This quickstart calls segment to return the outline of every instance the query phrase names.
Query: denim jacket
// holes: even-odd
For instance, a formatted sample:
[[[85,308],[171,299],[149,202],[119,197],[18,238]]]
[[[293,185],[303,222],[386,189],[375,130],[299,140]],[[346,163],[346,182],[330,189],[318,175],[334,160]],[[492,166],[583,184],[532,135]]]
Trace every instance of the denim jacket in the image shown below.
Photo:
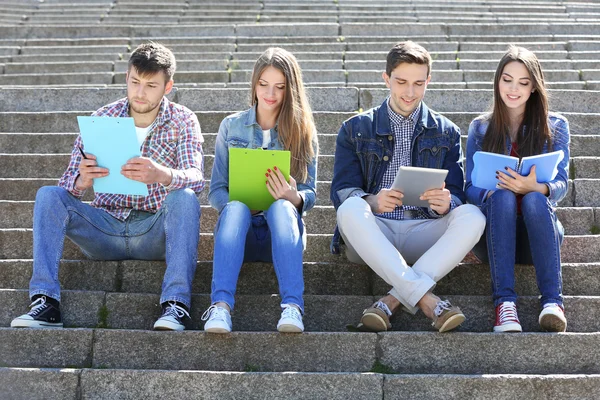
[[[255,149],[262,147],[263,137],[262,129],[256,120],[256,112],[254,107],[247,110],[227,116],[221,123],[216,141],[215,156],[211,177],[209,194],[208,198],[211,206],[220,212],[229,201],[229,168],[228,149],[232,147]],[[313,208],[316,198],[317,152],[319,150],[315,133],[313,145],[315,152],[315,156],[308,168],[308,176],[307,181],[303,183],[297,182],[298,193],[303,198],[302,214]],[[284,150],[278,138],[277,126],[270,130],[271,134],[271,141],[268,146],[269,150]]]
[[[553,151],[563,150],[565,156],[558,166],[558,173],[555,179],[546,183],[549,189],[549,193],[548,197],[554,208],[566,196],[568,189],[569,149],[570,137],[568,121],[564,116],[556,113],[549,113],[549,123],[553,140]],[[487,199],[489,190],[473,186],[471,179],[471,174],[474,166],[473,157],[474,153],[481,150],[484,137],[487,130],[489,118],[489,114],[485,114],[473,120],[469,127],[467,143],[466,174],[466,191],[467,201],[480,207],[484,204]],[[505,154],[510,154],[512,145],[510,139],[507,137]],[[548,152],[548,145],[545,143],[542,153]]]
[[[348,197],[375,194],[386,170],[392,160],[394,148],[394,137],[390,125],[386,99],[381,105],[351,118],[343,123],[337,135],[333,177],[330,196],[336,210]],[[431,110],[422,101],[421,112],[414,129],[411,146],[411,166],[443,169],[447,169],[446,187],[451,193],[454,207],[465,202],[464,185],[464,175],[462,167],[462,153],[460,139],[460,129],[448,119]],[[331,252],[339,255],[340,235],[337,226],[331,245]],[[425,207],[426,214],[432,218],[438,218],[442,216]]]

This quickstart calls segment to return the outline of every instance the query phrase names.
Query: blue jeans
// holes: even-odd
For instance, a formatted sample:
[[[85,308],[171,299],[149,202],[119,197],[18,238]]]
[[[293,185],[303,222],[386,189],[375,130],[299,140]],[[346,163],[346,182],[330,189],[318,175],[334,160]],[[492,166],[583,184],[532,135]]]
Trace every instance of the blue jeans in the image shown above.
[[[304,225],[301,216],[295,206],[289,201],[280,199],[274,202],[264,214],[252,216],[249,208],[241,202],[231,201],[223,208],[215,228],[212,290],[211,303],[224,302],[233,310],[235,302],[234,298],[239,275],[243,262],[272,262],[278,279],[281,298],[281,304],[295,304],[304,312],[303,294],[304,290],[303,269],[303,251],[305,242]]]
[[[30,284],[30,296],[42,294],[60,301],[60,286],[58,275],[60,260],[62,256],[65,236],[75,243],[85,255],[92,259],[101,260],[166,260],[167,265],[162,287],[160,302],[175,301],[182,303],[189,308],[191,301],[191,286],[196,267],[199,232],[200,207],[195,193],[190,188],[169,192],[157,214],[134,210],[125,221],[120,221],[105,211],[83,203],[61,187],[50,186],[40,188],[36,196],[33,220],[33,272]]]
[[[481,209],[487,219],[486,230],[480,241],[473,250],[482,262],[490,262],[493,297],[495,306],[506,301],[516,301],[514,264],[518,263],[523,264],[533,264],[535,268],[537,284],[541,294],[541,304],[554,303],[563,305],[560,248],[564,235],[564,230],[555,213],[547,197],[537,192],[528,193],[523,198],[521,204],[521,215],[517,215],[517,198],[513,192],[506,190],[496,190],[484,204]]]

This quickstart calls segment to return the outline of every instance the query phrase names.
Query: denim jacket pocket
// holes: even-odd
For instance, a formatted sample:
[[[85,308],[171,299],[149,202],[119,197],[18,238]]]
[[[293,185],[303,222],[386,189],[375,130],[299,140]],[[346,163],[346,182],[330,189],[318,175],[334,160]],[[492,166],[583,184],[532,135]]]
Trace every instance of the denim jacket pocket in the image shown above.
[[[228,137],[227,140],[227,144],[228,148],[248,148],[249,146],[250,141],[248,139],[237,137]]]
[[[364,139],[356,137],[356,152],[359,157],[361,164],[363,175],[367,184],[367,188],[371,188],[373,181],[377,175],[377,172],[385,158],[386,149],[382,141],[375,139]]]
[[[448,136],[438,135],[440,136],[426,137],[422,138],[418,143],[418,157],[419,165],[429,168],[442,168],[445,158],[451,147],[451,142]]]

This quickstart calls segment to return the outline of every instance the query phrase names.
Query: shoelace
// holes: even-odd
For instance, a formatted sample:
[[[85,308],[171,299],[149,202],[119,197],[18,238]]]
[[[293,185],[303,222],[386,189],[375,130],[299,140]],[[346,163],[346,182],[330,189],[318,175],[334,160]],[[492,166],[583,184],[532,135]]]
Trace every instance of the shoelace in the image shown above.
[[[434,314],[438,317],[441,315],[444,310],[450,310],[451,306],[452,307],[450,302],[446,300],[444,301],[439,301],[436,305],[435,309],[434,310]]]
[[[201,320],[204,321],[208,320],[210,318],[223,321],[226,322],[226,314],[227,310],[221,307],[217,307],[216,305],[211,305],[203,314],[201,317]]]
[[[169,306],[165,309],[163,316],[171,316],[175,318],[182,318],[185,316],[190,317],[189,313],[183,308],[179,306],[175,303],[173,302],[169,302]]]
[[[374,306],[382,310],[386,313],[387,316],[391,316],[392,314],[391,310],[389,308],[385,303],[381,301],[377,301]]]
[[[290,306],[288,306],[283,309],[282,314],[282,318],[289,318],[293,319],[300,320],[302,319],[299,311],[296,307]]]
[[[508,321],[512,321],[519,322],[516,306],[513,302],[505,302],[500,305],[499,313],[500,323],[503,323]]]
[[[30,311],[27,313],[32,316],[35,316],[48,307],[48,305],[46,305],[46,299],[45,297],[41,297],[36,300],[30,304]]]

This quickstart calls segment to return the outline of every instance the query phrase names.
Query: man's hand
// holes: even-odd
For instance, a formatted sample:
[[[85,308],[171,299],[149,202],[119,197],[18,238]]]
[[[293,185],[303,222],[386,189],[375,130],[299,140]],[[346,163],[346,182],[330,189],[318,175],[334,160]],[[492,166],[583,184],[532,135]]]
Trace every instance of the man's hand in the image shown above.
[[[96,158],[93,154],[87,153],[86,156],[87,158],[81,160],[79,167],[79,175],[76,179],[75,183],[75,187],[77,190],[84,191],[92,187],[93,185],[93,179],[104,177],[109,175],[109,170],[106,168],[98,167],[97,163]]]
[[[395,207],[403,205],[402,201],[403,195],[401,192],[391,189],[383,189],[376,195],[369,195],[364,197],[365,201],[369,204],[373,213],[377,213],[390,212],[394,211]]]
[[[429,207],[434,211],[441,215],[444,215],[448,213],[450,209],[451,199],[451,194],[449,190],[445,188],[445,181],[441,189],[432,189],[425,192],[420,198],[421,200],[425,200],[429,202]]]
[[[273,170],[269,169],[266,174],[267,179],[266,184],[268,190],[274,199],[285,199],[289,201],[298,209],[300,209],[303,203],[303,199],[299,194],[297,190],[297,184],[294,178],[290,174],[289,183],[286,181],[284,176],[279,169],[275,166]]]
[[[152,159],[145,157],[136,157],[127,161],[127,163],[121,167],[121,174],[126,177],[147,184],[160,183],[166,186],[170,184],[172,180],[172,173],[170,169],[154,162]]]
[[[525,176],[520,175],[515,171],[509,168],[506,169],[506,172],[502,171],[497,171],[497,177],[499,181],[498,185],[503,189],[509,190],[517,194],[521,194],[523,195],[533,191],[539,192],[545,195],[548,195],[548,186],[537,182],[536,171],[536,166],[534,165],[531,169],[529,175]]]

